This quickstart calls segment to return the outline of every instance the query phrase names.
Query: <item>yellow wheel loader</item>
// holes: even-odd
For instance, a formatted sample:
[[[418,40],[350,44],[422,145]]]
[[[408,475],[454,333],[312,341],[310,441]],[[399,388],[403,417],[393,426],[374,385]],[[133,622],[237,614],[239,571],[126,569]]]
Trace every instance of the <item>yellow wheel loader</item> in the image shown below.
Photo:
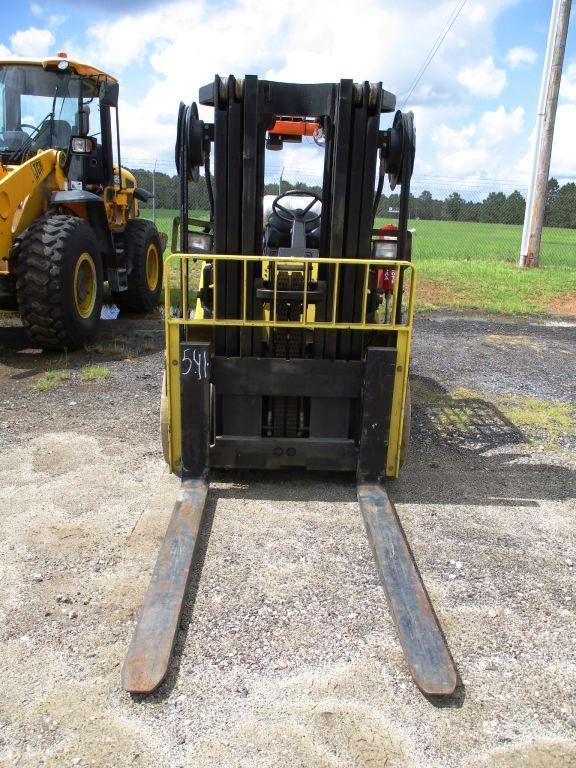
[[[137,187],[133,174],[121,167],[118,112],[118,81],[92,66],[69,60],[65,54],[40,60],[22,59],[0,60],[0,302],[4,308],[18,308],[25,330],[39,346],[47,348],[72,348],[83,344],[94,335],[100,318],[104,281],[108,282],[114,300],[123,311],[146,312],[159,305],[162,286],[164,240],[152,222],[139,218],[139,203],[148,200],[151,194]]]

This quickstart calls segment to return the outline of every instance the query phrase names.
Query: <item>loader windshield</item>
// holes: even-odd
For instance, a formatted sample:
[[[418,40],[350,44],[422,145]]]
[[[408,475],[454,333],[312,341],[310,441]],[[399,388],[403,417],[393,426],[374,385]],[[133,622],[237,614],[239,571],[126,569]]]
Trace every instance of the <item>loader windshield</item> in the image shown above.
[[[0,153],[7,162],[21,162],[40,150],[51,148],[67,149],[71,135],[82,133],[82,103],[98,95],[98,84],[93,78],[81,77],[70,71],[55,71],[32,65],[5,65],[0,67]]]

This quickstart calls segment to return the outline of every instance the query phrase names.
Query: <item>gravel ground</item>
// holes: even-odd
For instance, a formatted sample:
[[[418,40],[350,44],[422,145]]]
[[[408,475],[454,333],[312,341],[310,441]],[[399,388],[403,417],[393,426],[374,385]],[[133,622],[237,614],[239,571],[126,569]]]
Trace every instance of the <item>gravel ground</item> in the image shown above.
[[[90,352],[75,353],[66,360],[30,349],[21,329],[7,321],[0,329],[0,441],[2,535],[0,542],[0,766],[136,766],[214,768],[374,768],[378,766],[560,768],[576,765],[575,503],[574,376],[576,356],[575,329],[433,316],[416,321],[412,375],[414,409],[412,449],[401,479],[389,486],[463,680],[463,689],[443,706],[424,698],[410,681],[373,563],[350,476],[295,473],[220,474],[213,478],[202,539],[171,673],[157,695],[144,699],[132,698],[120,689],[120,668],[179,485],[163,468],[157,430],[163,335],[159,319],[105,321],[98,342]],[[41,372],[68,366],[70,377],[51,391],[37,391]],[[109,370],[107,377],[83,382],[82,367],[92,361]],[[533,424],[534,404],[552,409]]]

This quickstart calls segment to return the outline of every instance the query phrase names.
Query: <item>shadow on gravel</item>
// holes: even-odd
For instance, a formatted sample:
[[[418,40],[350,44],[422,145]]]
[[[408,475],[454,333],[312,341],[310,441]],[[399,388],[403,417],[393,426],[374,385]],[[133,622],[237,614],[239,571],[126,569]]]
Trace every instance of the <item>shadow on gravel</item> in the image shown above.
[[[520,429],[509,420],[495,405],[477,397],[453,397],[435,380],[424,377],[414,377],[411,381],[413,400],[413,417],[417,427],[417,434],[413,437],[419,441],[435,441],[447,447],[458,449],[462,451],[480,454],[488,450],[527,443],[527,439]]]
[[[537,454],[528,437],[493,404],[476,397],[454,397],[435,380],[424,377],[411,379],[413,400],[411,445],[407,463],[398,480],[391,484],[391,494],[397,503],[489,505],[537,507],[540,500],[565,500],[575,497],[576,479],[574,469],[556,464],[540,463],[534,458]],[[517,450],[524,445],[527,451]]]
[[[164,348],[164,325],[159,313],[144,315],[132,315],[108,321],[102,321],[95,338],[83,348],[75,350],[43,350],[35,346],[21,325],[8,325],[0,326],[0,362],[8,368],[13,368],[16,372],[8,377],[15,380],[27,378],[49,369],[69,368],[73,369],[83,366],[87,361],[110,362],[128,357],[141,357],[155,353]]]
[[[0,329],[0,347],[3,358],[6,353],[14,353],[30,347],[31,343],[27,335],[22,326],[2,326]]]
[[[464,705],[466,698],[466,690],[462,682],[459,670],[453,659],[452,659],[458,671],[458,686],[455,692],[450,696],[434,696],[423,694],[424,698],[433,706],[438,709],[461,709]],[[446,641],[443,631],[442,633]]]

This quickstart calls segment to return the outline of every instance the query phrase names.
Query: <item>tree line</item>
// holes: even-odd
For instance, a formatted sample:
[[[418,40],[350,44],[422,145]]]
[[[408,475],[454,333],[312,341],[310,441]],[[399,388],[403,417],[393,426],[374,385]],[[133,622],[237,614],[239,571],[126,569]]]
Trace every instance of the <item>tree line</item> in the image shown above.
[[[502,192],[490,192],[480,201],[476,202],[464,199],[460,193],[454,192],[441,199],[425,189],[418,195],[410,194],[410,215],[412,219],[515,224],[523,224],[526,200],[517,189],[509,194]],[[551,178],[548,183],[545,219],[545,224],[549,226],[576,228],[576,183],[570,182],[561,186],[555,178]],[[156,208],[177,209],[179,196],[179,178],[162,172],[155,171]],[[209,210],[209,200],[205,183],[201,179],[199,183],[190,185],[190,205],[192,209]],[[399,194],[394,193],[381,196],[376,217],[393,217],[399,206]],[[321,186],[283,180],[282,191],[293,188],[321,195]],[[133,169],[138,185],[150,191],[153,187],[151,170]],[[263,194],[278,194],[279,188],[277,183],[267,183]]]
[[[412,219],[418,219],[513,224],[523,224],[525,210],[525,200],[522,194],[516,190],[507,195],[503,192],[489,192],[482,200],[477,202],[466,200],[457,192],[453,192],[443,199],[435,198],[430,191],[424,190],[418,196],[410,195],[410,215]],[[576,228],[576,183],[570,182],[561,186],[555,178],[551,178],[548,183],[545,213],[545,224],[549,226]],[[383,195],[378,208],[377,216],[385,216],[398,209],[399,203],[399,194],[393,194],[387,197]]]

